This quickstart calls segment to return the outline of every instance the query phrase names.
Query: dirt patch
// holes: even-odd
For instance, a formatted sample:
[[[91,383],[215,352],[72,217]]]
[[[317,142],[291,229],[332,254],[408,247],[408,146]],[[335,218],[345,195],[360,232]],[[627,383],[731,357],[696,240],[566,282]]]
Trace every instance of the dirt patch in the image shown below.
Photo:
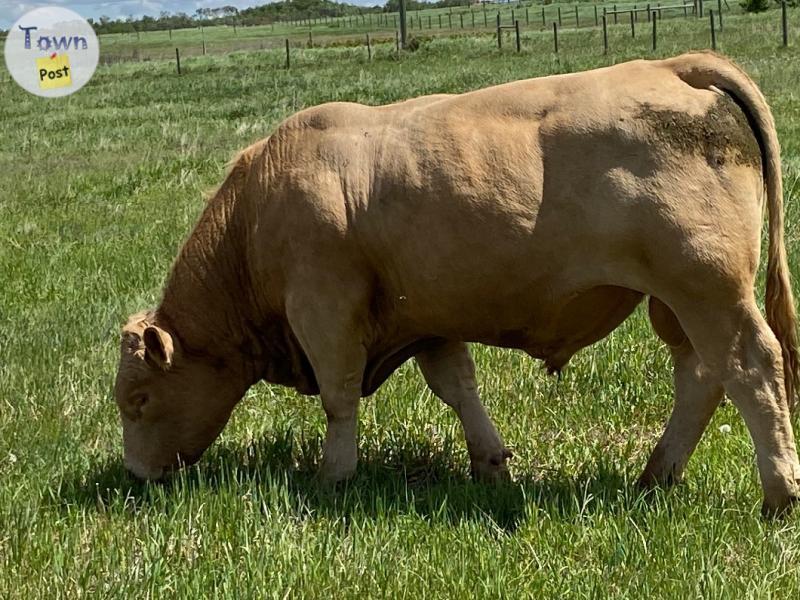
[[[647,122],[652,127],[654,140],[667,145],[683,153],[704,156],[710,166],[720,166],[729,161],[761,169],[761,154],[760,147],[746,116],[733,99],[726,95],[720,97],[703,116],[692,116],[681,112],[666,110],[658,110],[646,103],[636,117]]]

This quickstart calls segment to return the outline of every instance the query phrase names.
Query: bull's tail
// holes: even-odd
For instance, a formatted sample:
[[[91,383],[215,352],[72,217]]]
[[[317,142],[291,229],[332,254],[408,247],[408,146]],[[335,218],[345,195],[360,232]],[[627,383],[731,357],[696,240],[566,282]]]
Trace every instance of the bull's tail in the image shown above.
[[[784,217],[782,179],[779,143],[772,114],[760,90],[747,74],[732,62],[720,56],[708,52],[688,54],[665,61],[682,80],[693,87],[704,89],[713,86],[730,95],[744,111],[760,146],[767,199],[769,237],[765,303],[767,321],[779,342],[782,350],[784,378],[788,405],[793,409],[795,404],[795,394],[800,388],[797,318],[791,286],[784,237]]]

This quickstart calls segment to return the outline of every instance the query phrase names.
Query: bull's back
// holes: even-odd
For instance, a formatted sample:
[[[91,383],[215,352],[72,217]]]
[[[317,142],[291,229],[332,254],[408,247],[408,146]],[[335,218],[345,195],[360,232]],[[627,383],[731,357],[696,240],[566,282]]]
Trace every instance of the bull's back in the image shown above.
[[[473,324],[501,314],[511,329],[584,288],[627,282],[613,280],[613,274],[635,271],[648,243],[647,230],[672,208],[655,205],[649,188],[664,170],[674,169],[675,144],[654,134],[660,115],[702,115],[717,98],[713,92],[690,88],[657,63],[638,62],[591,72],[512,83],[462,95],[424,98],[385,107],[336,104],[305,111],[294,130],[304,135],[302,170],[326,196],[311,200],[325,205],[325,212],[338,212],[349,245],[356,244],[388,296],[404,299],[399,308],[420,323],[436,323],[455,314]]]

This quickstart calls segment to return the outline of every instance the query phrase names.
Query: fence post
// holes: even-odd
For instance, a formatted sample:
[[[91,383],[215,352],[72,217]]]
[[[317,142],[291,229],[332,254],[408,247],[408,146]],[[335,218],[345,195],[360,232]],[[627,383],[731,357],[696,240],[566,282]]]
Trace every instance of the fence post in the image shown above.
[[[542,27],[543,29],[546,25],[545,7],[543,5],[542,7],[541,13],[542,19]]]
[[[290,45],[289,40],[287,37],[285,40],[286,63],[285,67],[288,69],[290,68]]]
[[[562,26],[562,15],[561,6],[559,5],[557,9],[558,19],[558,23],[559,27]]]
[[[634,13],[635,12],[631,11],[630,16],[630,22],[632,38],[635,38],[635,22]]]
[[[496,28],[497,32],[497,41],[498,49],[502,49],[501,23],[501,18],[500,13],[498,10],[496,18],[497,24]]]
[[[406,16],[407,18],[405,0],[400,0],[399,4],[400,26],[400,41],[402,48],[406,48],[407,38],[407,25]]]
[[[723,30],[723,21],[722,4],[722,0],[718,0],[718,9],[719,29],[721,33]]]
[[[607,16],[604,14],[602,18],[603,37],[604,49],[604,54],[608,54],[608,46],[607,23]]]
[[[181,76],[181,68],[180,61],[179,50],[176,46],[175,51],[176,56],[177,74]]]
[[[711,40],[712,50],[716,50],[716,40],[715,23],[714,19],[713,10],[709,10],[710,23],[711,33]]]
[[[594,5],[594,12],[595,26],[598,26],[599,24],[598,10],[597,5]]]
[[[782,41],[784,47],[788,47],[788,33],[787,10],[787,4],[786,0],[781,1],[781,11],[782,33]]]
[[[461,29],[464,29],[464,26],[463,13],[460,13],[460,23]]]
[[[654,10],[651,15],[652,25],[652,50],[655,52],[657,48],[657,31],[658,13]]]
[[[525,10],[525,15],[526,25],[528,25],[530,24],[529,15],[529,9],[527,6]]]
[[[368,53],[368,60],[372,61],[371,60],[372,56],[371,50],[371,46],[369,33],[367,33],[366,36],[366,42]]]
[[[553,22],[554,45],[554,49],[556,54],[558,54],[558,24],[555,22]]]
[[[313,48],[313,41],[312,32],[313,31],[309,30],[309,41],[308,41],[310,49],[311,48]]]
[[[615,3],[613,6],[614,19],[614,23],[615,25],[618,24],[618,17],[617,10],[617,6]]]
[[[696,0],[698,1],[698,5],[699,17],[703,17],[704,15],[704,7],[703,0]]]
[[[580,27],[579,14],[579,12],[577,4],[574,6],[575,18],[576,24],[576,28]]]
[[[519,20],[515,20],[515,25],[516,45],[516,49],[518,53],[521,52],[521,46],[520,31]]]

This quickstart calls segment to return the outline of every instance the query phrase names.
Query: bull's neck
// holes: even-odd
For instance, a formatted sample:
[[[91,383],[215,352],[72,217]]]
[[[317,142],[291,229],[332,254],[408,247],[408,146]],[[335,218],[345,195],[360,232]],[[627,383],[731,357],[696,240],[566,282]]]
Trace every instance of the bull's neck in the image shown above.
[[[241,206],[235,193],[224,186],[207,205],[200,219],[176,259],[164,290],[162,301],[157,313],[175,333],[183,346],[190,351],[223,356],[241,347],[247,333],[246,328],[251,321],[249,301],[250,297],[245,254],[245,233]]]

